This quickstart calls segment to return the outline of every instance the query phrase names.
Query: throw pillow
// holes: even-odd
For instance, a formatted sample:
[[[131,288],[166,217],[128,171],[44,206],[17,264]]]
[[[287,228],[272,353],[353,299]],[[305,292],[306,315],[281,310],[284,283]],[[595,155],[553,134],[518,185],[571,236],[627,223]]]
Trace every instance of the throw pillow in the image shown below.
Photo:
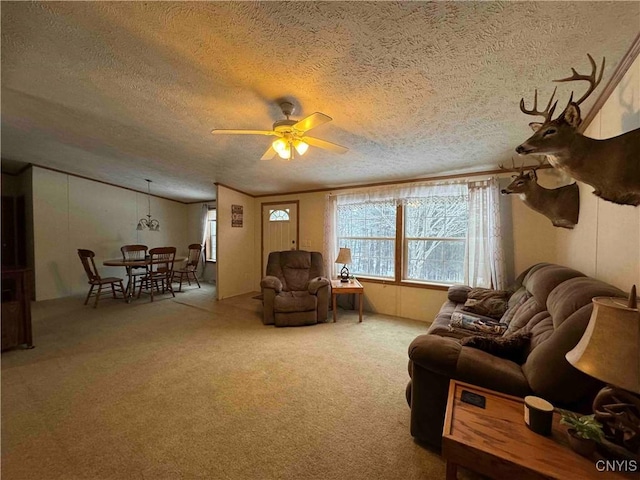
[[[469,292],[465,303],[461,310],[497,319],[500,319],[504,314],[507,308],[509,295],[509,291],[496,290],[481,288],[472,288]]]
[[[471,289],[471,287],[464,285],[454,285],[448,288],[448,300],[455,303],[464,303],[467,301],[468,295]]]
[[[479,349],[496,356],[510,360],[516,363],[521,364],[525,362],[528,352],[531,336],[530,332],[518,333],[512,335],[499,337],[495,338],[482,336],[476,336],[466,337],[460,340],[461,345]]]

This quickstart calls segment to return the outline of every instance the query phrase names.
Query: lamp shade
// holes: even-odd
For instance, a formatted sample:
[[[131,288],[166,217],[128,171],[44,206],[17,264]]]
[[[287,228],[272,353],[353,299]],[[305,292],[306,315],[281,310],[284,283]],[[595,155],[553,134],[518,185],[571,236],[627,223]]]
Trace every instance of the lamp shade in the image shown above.
[[[569,363],[579,370],[606,383],[634,393],[640,393],[640,314],[637,308],[628,307],[625,298],[599,297],[592,298],[593,306],[593,311],[584,334],[576,346],[566,354],[566,358]]]
[[[340,248],[338,256],[335,261],[335,263],[340,264],[351,264],[352,261],[351,256],[351,252],[349,248]]]

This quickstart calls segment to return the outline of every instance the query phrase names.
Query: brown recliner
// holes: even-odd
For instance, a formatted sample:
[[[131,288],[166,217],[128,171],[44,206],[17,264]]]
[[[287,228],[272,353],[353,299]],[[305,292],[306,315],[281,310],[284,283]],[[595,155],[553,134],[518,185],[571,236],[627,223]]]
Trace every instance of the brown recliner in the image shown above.
[[[294,326],[309,325],[327,321],[330,295],[330,280],[324,277],[324,265],[322,256],[319,252],[297,251],[270,252],[266,269],[266,275],[261,282],[261,287],[263,295],[263,323],[279,326]]]

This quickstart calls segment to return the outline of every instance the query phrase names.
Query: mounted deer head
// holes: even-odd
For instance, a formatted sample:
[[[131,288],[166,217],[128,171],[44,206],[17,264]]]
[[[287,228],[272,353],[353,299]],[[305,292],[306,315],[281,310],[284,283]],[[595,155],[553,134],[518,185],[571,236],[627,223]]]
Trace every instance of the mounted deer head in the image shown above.
[[[589,81],[589,89],[578,101],[573,101],[573,92],[564,111],[554,120],[552,116],[558,102],[552,104],[555,93],[555,89],[544,111],[539,111],[537,105],[537,90],[535,91],[533,108],[529,110],[525,109],[524,98],[520,103],[520,109],[524,114],[544,117],[544,123],[529,123],[535,133],[515,150],[518,154],[528,154],[547,155],[551,165],[564,171],[577,180],[588,184],[595,188],[594,194],[608,201],[637,206],[640,202],[640,128],[609,139],[597,140],[584,136],[577,130],[582,121],[579,105],[596,89],[602,79],[605,63],[604,59],[598,76],[596,62],[588,55],[592,68],[591,75],[580,75],[572,68],[573,76],[554,81],[559,82],[580,81]]]
[[[559,227],[573,229],[578,222],[579,210],[579,189],[576,183],[554,189],[546,189],[538,184],[536,171],[544,162],[539,161],[539,165],[526,171],[524,166],[520,166],[519,174],[513,176],[513,180],[505,189],[501,190],[501,194],[518,194],[527,206],[549,218],[554,226]],[[505,169],[501,164],[500,168]]]

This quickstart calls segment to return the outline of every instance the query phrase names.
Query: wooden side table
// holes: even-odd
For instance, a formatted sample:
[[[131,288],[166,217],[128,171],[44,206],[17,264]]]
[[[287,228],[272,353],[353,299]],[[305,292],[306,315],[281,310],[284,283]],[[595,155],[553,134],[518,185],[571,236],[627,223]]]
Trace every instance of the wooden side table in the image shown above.
[[[517,480],[544,479],[622,479],[631,477],[622,473],[597,471],[596,458],[590,459],[581,456],[571,450],[568,444],[565,428],[559,424],[560,414],[554,412],[552,434],[548,437],[533,433],[524,422],[524,403],[522,399],[453,380],[450,382],[448,402],[443,432],[442,455],[447,461],[446,480],[456,479],[458,465],[494,479]],[[462,389],[485,396],[485,409],[460,401]]]
[[[337,313],[337,295],[342,294],[358,294],[359,302],[359,323],[361,323],[363,318],[363,297],[364,289],[357,279],[353,279],[351,282],[344,283],[339,280],[331,280],[332,294],[333,322],[336,323]]]

